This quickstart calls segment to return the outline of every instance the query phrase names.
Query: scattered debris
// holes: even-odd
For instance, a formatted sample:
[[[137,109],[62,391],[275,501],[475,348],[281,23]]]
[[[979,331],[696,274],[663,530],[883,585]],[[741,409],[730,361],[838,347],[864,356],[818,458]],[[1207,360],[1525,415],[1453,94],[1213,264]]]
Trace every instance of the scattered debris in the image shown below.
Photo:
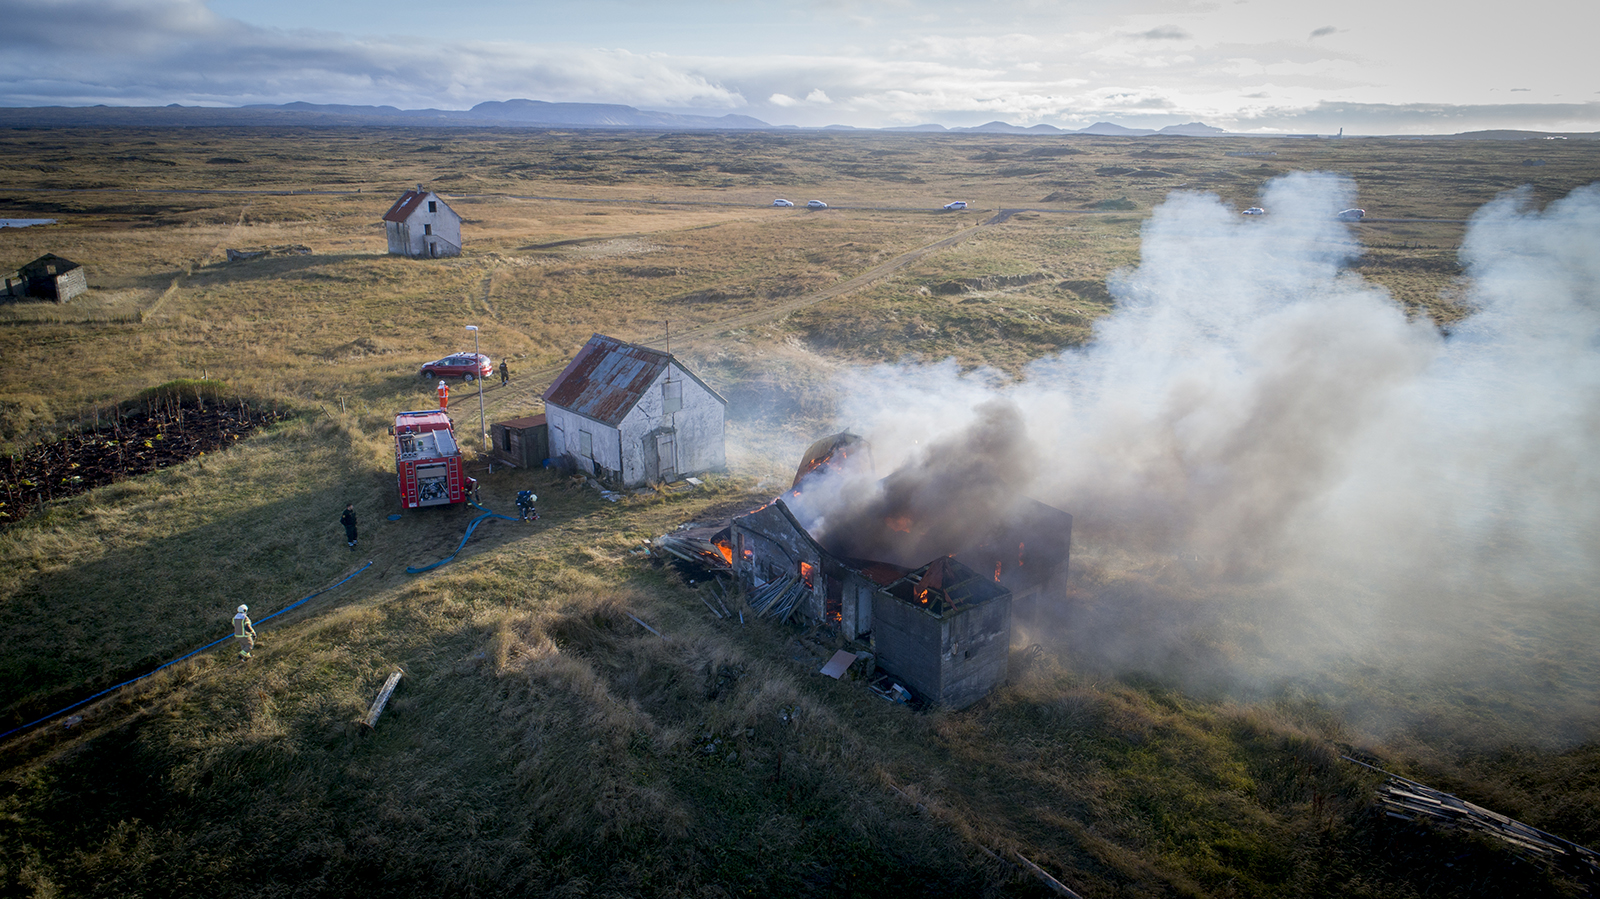
[[[664,639],[664,635],[635,616],[630,613],[626,613],[629,618],[655,635]]]
[[[402,672],[397,670],[389,676],[363,722],[364,727],[369,730],[374,729],[379,717],[384,710],[391,696],[402,677]]]
[[[889,701],[902,704],[913,705],[915,701],[914,695],[903,686],[885,675],[879,677],[868,685],[874,694]]]
[[[857,654],[848,650],[839,650],[819,672],[836,680],[840,679],[845,673],[859,658]]]

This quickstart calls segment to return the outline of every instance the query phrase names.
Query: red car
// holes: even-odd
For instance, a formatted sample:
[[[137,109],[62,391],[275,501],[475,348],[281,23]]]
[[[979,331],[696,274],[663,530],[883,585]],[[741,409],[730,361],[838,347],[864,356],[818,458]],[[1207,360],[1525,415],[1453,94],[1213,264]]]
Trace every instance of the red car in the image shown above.
[[[421,369],[420,375],[425,378],[465,377],[468,381],[478,377],[490,377],[494,369],[489,356],[481,354],[457,353],[426,364]]]

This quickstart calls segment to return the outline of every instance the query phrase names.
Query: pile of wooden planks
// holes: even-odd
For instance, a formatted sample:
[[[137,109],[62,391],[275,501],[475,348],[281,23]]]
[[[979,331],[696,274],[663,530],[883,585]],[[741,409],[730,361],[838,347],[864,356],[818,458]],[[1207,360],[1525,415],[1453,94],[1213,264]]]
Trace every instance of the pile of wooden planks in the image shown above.
[[[1440,826],[1477,832],[1499,839],[1525,857],[1550,863],[1562,869],[1591,878],[1600,878],[1600,853],[1537,829],[1449,794],[1394,774],[1347,756],[1342,756],[1346,760],[1386,775],[1388,779],[1378,788],[1378,799],[1390,817],[1408,821],[1424,820]]]
[[[748,604],[757,615],[778,618],[782,621],[787,621],[802,600],[811,591],[796,577],[787,577],[756,589],[749,599]]]

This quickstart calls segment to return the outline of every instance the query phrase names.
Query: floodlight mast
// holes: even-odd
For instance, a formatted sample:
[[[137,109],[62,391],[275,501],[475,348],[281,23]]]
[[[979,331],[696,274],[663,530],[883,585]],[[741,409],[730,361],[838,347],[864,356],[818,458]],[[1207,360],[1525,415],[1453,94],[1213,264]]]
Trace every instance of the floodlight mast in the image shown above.
[[[489,437],[485,422],[485,417],[483,391],[483,384],[484,378],[480,370],[476,379],[478,383],[478,393],[480,404],[480,431],[484,444],[484,451],[490,450]],[[474,337],[474,365],[475,371],[480,357],[479,350],[478,325],[465,325],[466,330],[472,332]]]

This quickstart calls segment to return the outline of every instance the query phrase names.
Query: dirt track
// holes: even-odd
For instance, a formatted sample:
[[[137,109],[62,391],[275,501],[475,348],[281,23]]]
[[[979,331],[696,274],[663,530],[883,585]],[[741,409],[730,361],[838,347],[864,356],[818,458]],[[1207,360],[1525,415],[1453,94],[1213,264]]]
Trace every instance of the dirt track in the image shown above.
[[[671,342],[679,348],[693,347],[732,331],[775,320],[799,310],[861,289],[885,278],[932,253],[961,243],[984,228],[1003,223],[1017,210],[1002,210],[990,218],[954,234],[909,251],[856,276],[821,290],[775,304],[759,311],[746,313],[673,333]],[[501,386],[490,381],[484,393],[485,411],[507,412],[528,409],[563,369],[565,365],[518,373],[509,385]],[[488,303],[486,278],[484,303]]]

